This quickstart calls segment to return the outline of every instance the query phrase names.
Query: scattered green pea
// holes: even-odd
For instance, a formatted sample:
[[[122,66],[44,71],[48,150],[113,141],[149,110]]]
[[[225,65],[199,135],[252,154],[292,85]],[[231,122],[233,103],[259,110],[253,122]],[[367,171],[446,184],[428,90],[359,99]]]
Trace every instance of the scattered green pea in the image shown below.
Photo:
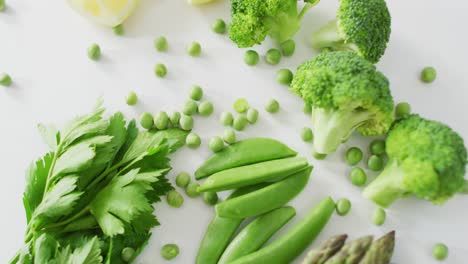
[[[167,40],[164,36],[160,36],[154,40],[154,45],[155,49],[159,52],[164,52],[168,50],[168,44]]]
[[[212,103],[208,101],[204,101],[198,105],[198,113],[203,116],[208,116],[212,114],[214,110],[214,107]]]
[[[362,150],[357,147],[351,147],[346,151],[345,158],[346,163],[351,166],[357,165],[362,159],[363,158],[363,154]]]
[[[325,154],[319,153],[314,150],[312,153],[312,156],[317,160],[322,160],[326,159],[327,155],[328,154]]]
[[[311,128],[305,127],[301,129],[301,137],[303,141],[308,142],[313,141],[313,133]]]
[[[4,11],[6,8],[5,0],[0,0],[0,12]]]
[[[10,75],[6,74],[7,73],[3,73],[1,74],[0,75],[0,85],[7,87],[11,86],[12,83],[12,79],[11,79]]]
[[[159,63],[155,65],[154,72],[156,76],[160,78],[164,78],[167,74],[167,67],[163,64]]]
[[[188,134],[186,138],[186,143],[188,147],[193,149],[198,148],[201,144],[201,140],[197,133],[192,132]]]
[[[129,247],[125,247],[121,252],[121,258],[124,262],[129,263],[135,256],[135,250],[133,248]]]
[[[226,31],[226,24],[224,20],[218,18],[218,19],[215,20],[212,26],[213,33],[214,32],[220,34],[224,34]]]
[[[232,144],[236,142],[236,135],[234,131],[235,130],[230,129],[226,129],[223,133],[223,140],[228,144]]]
[[[184,199],[182,195],[176,191],[174,190],[170,190],[172,191],[169,191],[166,197],[168,205],[172,207],[179,208],[183,205],[184,201]]]
[[[273,49],[269,49],[266,54],[265,57],[266,62],[272,65],[277,65],[281,60],[281,56],[282,58],[281,52],[277,49],[271,48]]]
[[[191,179],[190,175],[186,172],[180,172],[176,177],[176,184],[177,186],[182,188],[186,188],[189,183],[190,183]]]
[[[203,201],[208,205],[216,205],[216,202],[217,204],[219,198],[216,192],[204,192],[202,195]]]
[[[425,67],[421,72],[420,78],[423,82],[427,83],[431,83],[436,79],[437,73],[435,68],[433,67]]]
[[[351,208],[351,204],[350,200],[346,198],[343,198],[339,200],[338,201],[336,204],[336,211],[338,215],[343,216],[347,215]]]
[[[445,244],[441,243],[438,243],[434,245],[432,252],[433,257],[437,260],[445,260],[448,256],[449,250],[447,246]]]
[[[202,99],[204,94],[203,90],[200,86],[196,85],[195,85],[191,88],[189,96],[192,100],[197,101],[201,100]]]
[[[168,127],[169,121],[169,117],[166,112],[162,111],[160,111],[154,115],[154,124],[157,129],[162,130],[167,129]]]
[[[382,158],[376,155],[372,155],[368,160],[368,168],[373,171],[381,171],[383,168],[383,162]]]
[[[194,121],[192,117],[190,116],[185,115],[181,115],[179,123],[181,129],[185,130],[187,131],[192,129],[194,125]]]
[[[233,121],[233,128],[238,131],[241,131],[245,129],[248,123],[248,122],[247,118],[243,115],[238,115],[240,116],[236,116]]]
[[[153,117],[150,113],[146,112],[145,112],[141,114],[140,119],[140,125],[145,129],[150,129],[152,128],[154,124],[154,120]]]
[[[193,42],[187,47],[187,51],[188,55],[192,56],[193,57],[199,57],[201,54],[202,48],[201,50],[201,45],[197,42]]]
[[[258,110],[257,110],[253,108],[249,108],[246,115],[247,119],[250,124],[255,124],[257,122],[259,114]]]
[[[283,85],[287,85],[288,87],[291,83],[293,78],[293,73],[288,69],[281,69],[277,72],[276,79],[277,77],[277,82]]]
[[[124,28],[122,24],[120,24],[118,25],[114,27],[113,26],[113,31],[115,35],[120,35],[118,36],[124,35],[125,31],[124,32]]]
[[[89,58],[92,60],[99,60],[101,56],[101,50],[98,44],[94,43],[92,45],[88,47],[87,53]]]
[[[411,115],[411,106],[409,103],[405,102],[400,102],[402,103],[398,103],[395,108],[395,113],[397,118],[401,118],[409,115],[410,113]]]
[[[370,152],[375,155],[380,155],[384,154],[386,149],[385,140],[377,139],[372,141],[369,148],[370,148]]]
[[[281,43],[280,47],[281,45],[282,54],[285,56],[292,56],[294,54],[296,46],[294,40],[291,39]]]
[[[384,224],[386,219],[386,214],[385,210],[381,208],[378,208],[374,210],[372,217],[372,221],[376,226],[380,226]]]
[[[233,105],[234,110],[239,113],[244,113],[249,109],[249,105],[248,101],[244,98],[240,98],[236,100]]]
[[[303,112],[307,115],[311,115],[312,113],[312,106],[310,104],[306,103],[304,103],[303,108]]]
[[[218,152],[224,148],[224,143],[222,139],[220,137],[216,136],[212,138],[211,138],[209,142],[209,146],[210,150],[211,150],[216,153],[217,152]]]
[[[161,249],[161,255],[164,259],[169,260],[171,260],[178,256],[179,252],[179,248],[177,245],[173,244],[165,244]]]
[[[365,172],[362,168],[357,167],[353,167],[350,173],[350,179],[353,185],[360,187],[365,185],[367,181],[367,176]]]
[[[252,66],[257,65],[259,61],[259,54],[254,50],[248,50],[247,52],[246,50],[244,57],[244,61],[247,65]]]
[[[192,198],[199,196],[199,192],[197,190],[199,186],[200,185],[196,182],[192,182],[188,184],[185,190],[185,191],[187,195],[188,196]]]
[[[196,112],[197,114],[198,106],[196,102],[192,100],[189,100],[184,104],[182,112],[186,115],[188,115],[190,116],[195,114]]]
[[[172,112],[169,116],[170,121],[173,126],[178,126],[181,116],[181,114],[179,112],[175,111],[176,112]]]
[[[278,101],[274,99],[270,99],[267,103],[265,107],[265,110],[270,113],[277,113],[279,111],[280,107],[279,103]]]
[[[233,115],[229,112],[222,112],[220,116],[220,121],[223,126],[231,126],[233,123]]]
[[[132,91],[127,95],[126,100],[127,105],[133,106],[134,105],[138,102],[138,97],[135,92]]]

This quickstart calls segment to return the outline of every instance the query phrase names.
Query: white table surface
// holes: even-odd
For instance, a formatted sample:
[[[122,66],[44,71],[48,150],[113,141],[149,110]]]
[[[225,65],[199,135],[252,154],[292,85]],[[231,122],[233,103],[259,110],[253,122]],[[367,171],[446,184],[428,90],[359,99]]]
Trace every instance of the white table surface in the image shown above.
[[[351,185],[346,176],[350,169],[343,162],[343,153],[347,146],[356,145],[366,148],[367,140],[356,135],[334,155],[325,161],[313,161],[310,145],[302,142],[299,136],[300,128],[311,125],[309,119],[301,112],[302,104],[300,99],[275,82],[275,70],[284,67],[295,68],[301,62],[317,54],[307,46],[307,35],[332,18],[339,1],[334,0],[324,1],[306,15],[301,32],[296,35],[297,51],[292,58],[285,58],[279,66],[271,66],[262,61],[257,67],[249,68],[242,61],[244,51],[235,47],[227,37],[212,33],[210,27],[214,19],[219,17],[230,19],[227,0],[205,7],[191,7],[182,0],[142,0],[134,14],[125,24],[126,36],[114,36],[111,30],[93,24],[78,15],[63,1],[9,0],[8,10],[0,15],[0,72],[8,72],[14,80],[13,88],[0,89],[0,158],[1,170],[0,199],[0,263],[6,263],[21,244],[25,227],[25,218],[21,202],[25,170],[29,163],[47,150],[36,129],[36,124],[41,122],[61,124],[75,115],[89,111],[98,97],[102,96],[109,111],[121,110],[129,117],[136,117],[144,111],[178,110],[185,100],[190,85],[196,83],[202,85],[209,100],[214,102],[216,110],[212,118],[196,118],[195,131],[202,136],[203,144],[199,150],[183,149],[173,156],[173,171],[168,175],[173,181],[175,173],[185,170],[192,172],[209,154],[206,141],[224,130],[217,120],[220,111],[231,110],[232,101],[238,97],[246,97],[253,107],[260,109],[260,118],[257,125],[249,127],[239,137],[268,136],[282,140],[308,158],[314,165],[313,177],[303,193],[291,203],[299,213],[281,233],[297,222],[324,196],[329,195],[335,198],[349,197],[354,207],[347,217],[334,216],[316,242],[338,233],[347,233],[353,238],[369,234],[381,235],[390,230],[397,230],[397,244],[393,262],[400,264],[440,263],[431,258],[432,244],[444,241],[450,249],[450,256],[444,263],[459,264],[468,263],[468,222],[467,197],[456,197],[440,208],[422,200],[410,199],[397,202],[388,212],[387,222],[381,227],[373,226],[370,219],[375,205],[360,196],[360,189]],[[378,67],[390,80],[395,101],[409,101],[415,111],[429,118],[445,121],[468,140],[467,106],[468,86],[466,32],[468,3],[461,0],[440,1],[436,0],[389,0],[388,4],[393,17],[391,42]],[[203,204],[201,199],[187,198],[182,209],[173,209],[162,203],[156,205],[156,213],[162,225],[156,228],[149,244],[136,263],[167,263],[160,257],[159,250],[164,243],[178,243],[182,253],[171,263],[193,263],[200,240],[213,213],[213,209]],[[426,65],[434,65],[438,71],[438,79],[431,85],[421,83],[418,78],[419,70]],[[93,42],[100,43],[104,57],[98,62],[88,60],[85,49]],[[166,54],[155,53],[153,46],[153,38],[164,34],[171,44]],[[192,58],[186,55],[184,46],[195,40],[202,44],[204,54],[199,58]],[[282,108],[279,114],[270,115],[262,109],[269,98],[278,98]],[[156,79],[153,73],[154,63],[166,63],[169,72],[166,79]],[[124,98],[130,90],[135,90],[141,99],[136,107],[126,106]],[[254,47],[262,54],[273,45],[269,40],[262,47]]]

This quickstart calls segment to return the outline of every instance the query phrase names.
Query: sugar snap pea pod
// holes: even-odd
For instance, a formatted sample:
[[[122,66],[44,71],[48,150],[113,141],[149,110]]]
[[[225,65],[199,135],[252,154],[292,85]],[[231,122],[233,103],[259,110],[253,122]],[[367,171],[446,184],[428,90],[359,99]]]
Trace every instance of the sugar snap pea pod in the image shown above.
[[[224,264],[229,263],[240,257],[247,255],[257,250],[265,243],[282,227],[293,217],[295,216],[296,212],[294,208],[289,206],[276,209],[259,217],[253,221],[242,230],[231,242],[224,252],[218,263],[219,264]]]
[[[200,179],[208,176],[220,171],[246,165],[272,160],[296,156],[297,153],[282,143],[276,140],[267,138],[251,138],[241,141],[240,141],[227,147],[213,155],[199,168],[195,171],[195,178]]]
[[[245,218],[262,214],[284,205],[298,195],[304,188],[308,182],[312,167],[307,167],[307,168],[288,177],[280,181],[276,182],[256,191],[225,201],[216,205],[216,210],[218,216],[229,218]]]
[[[214,174],[205,180],[198,189],[199,192],[212,191],[216,192],[226,190],[234,189],[263,182],[269,182],[281,179],[291,175],[306,168],[308,165],[307,159],[298,157],[291,158],[288,158],[263,162],[225,170]]]
[[[297,225],[292,228],[284,235],[267,246],[255,252],[240,258],[230,263],[231,264],[248,264],[271,263],[290,263],[306,249],[313,241],[325,226],[333,213],[335,208],[335,202],[329,197],[327,197],[304,217]]]

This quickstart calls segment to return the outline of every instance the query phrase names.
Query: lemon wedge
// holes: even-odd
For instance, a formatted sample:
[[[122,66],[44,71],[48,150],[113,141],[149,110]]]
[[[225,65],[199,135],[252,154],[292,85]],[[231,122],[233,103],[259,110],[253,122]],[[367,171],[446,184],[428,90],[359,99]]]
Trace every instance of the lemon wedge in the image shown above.
[[[127,17],[131,15],[137,4],[139,0],[68,0],[73,9],[74,9],[84,16],[89,18],[97,23],[107,26],[113,27],[121,24]]]
[[[201,5],[209,3],[214,1],[216,0],[187,0],[189,4],[194,5]]]

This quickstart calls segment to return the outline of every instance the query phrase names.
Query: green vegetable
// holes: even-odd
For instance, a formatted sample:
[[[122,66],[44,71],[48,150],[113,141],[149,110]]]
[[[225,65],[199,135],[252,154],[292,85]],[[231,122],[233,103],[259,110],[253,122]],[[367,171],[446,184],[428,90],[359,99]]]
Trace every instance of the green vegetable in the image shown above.
[[[191,88],[189,96],[192,100],[197,101],[201,100],[202,99],[204,94],[203,90],[200,86],[196,85],[195,85]]]
[[[201,45],[197,42],[193,42],[187,47],[187,51],[188,55],[192,56],[193,57],[199,57],[201,54],[202,48],[201,50]]]
[[[196,114],[198,110],[198,106],[196,102],[192,100],[187,100],[189,101],[186,101],[183,107],[183,108],[182,112],[186,115],[190,116]]]
[[[367,181],[367,176],[363,169],[358,167],[354,167],[351,171],[350,174],[350,178],[353,185],[358,186],[360,187],[365,185]]]
[[[230,129],[226,129],[223,133],[223,140],[228,144],[234,144],[236,141],[236,136],[234,130]]]
[[[160,36],[154,40],[154,45],[155,49],[159,52],[166,52],[168,49],[168,44],[167,40],[164,36]]]
[[[198,106],[198,113],[203,116],[208,116],[212,114],[214,110],[213,104],[212,103],[208,101],[203,101],[205,102],[201,102]]]
[[[134,104],[135,106],[138,101],[138,97],[135,92],[131,91],[127,96],[126,101],[127,105],[133,106]]]
[[[179,252],[179,247],[175,244],[165,244],[161,249],[161,255],[164,259],[169,260],[171,260],[178,256]]]
[[[238,131],[240,131],[244,130],[249,122],[248,121],[247,117],[243,115],[239,115],[235,117],[233,121],[233,128]]]
[[[220,116],[220,121],[223,126],[231,126],[233,123],[233,115],[229,112],[222,112]]]
[[[328,154],[325,154],[319,153],[314,150],[312,153],[312,156],[317,160],[322,160],[326,159],[327,155]]]
[[[155,65],[154,71],[156,76],[160,78],[164,78],[167,74],[167,69],[165,65],[159,63]]]
[[[208,205],[215,205],[218,201],[218,196],[216,192],[206,192],[202,194],[203,201]]]
[[[382,158],[376,155],[373,155],[369,157],[367,164],[368,164],[368,168],[373,171],[380,171],[382,170],[384,165],[383,162]]]
[[[289,39],[282,43],[281,44],[281,50],[283,55],[288,57],[293,55],[295,51],[296,45],[294,41],[295,40]]]
[[[177,126],[179,123],[181,116],[182,115],[178,112],[172,112],[169,116],[170,121],[173,126]]]
[[[247,52],[246,50],[244,57],[244,61],[247,65],[252,66],[257,65],[259,61],[260,58],[258,53],[254,50],[248,50]]]
[[[398,103],[395,108],[395,114],[397,118],[402,118],[407,116],[411,114],[411,106],[409,103],[405,102],[400,102],[402,103]]]
[[[4,11],[6,9],[6,5],[5,0],[0,0],[0,12]]]
[[[246,117],[249,123],[251,124],[255,124],[257,122],[259,114],[258,110],[251,108],[249,108],[247,112]]]
[[[309,179],[312,167],[308,167],[280,181],[271,184],[256,191],[251,192],[248,194],[225,201],[216,205],[216,212],[218,216],[229,218],[245,218],[260,215],[280,207],[284,205],[298,195],[305,187]]]
[[[311,129],[307,127],[303,127],[305,128],[302,128],[301,133],[301,137],[303,141],[308,142],[312,141],[313,139],[313,133]]]
[[[192,117],[187,115],[181,115],[180,119],[179,124],[182,129],[187,131],[192,129],[194,125],[194,121]]]
[[[387,78],[381,73],[377,71],[374,65],[351,52],[342,52],[330,52],[322,53],[313,59],[302,64],[294,75],[291,90],[301,96],[305,102],[312,105],[312,122],[314,126],[314,148],[318,153],[329,154],[334,153],[341,143],[347,140],[355,129],[365,136],[386,134],[394,119],[393,109],[394,105]]]
[[[312,210],[296,225],[285,234],[265,247],[255,252],[240,258],[230,263],[239,264],[278,263],[290,263],[299,255],[311,244],[328,222],[335,208],[335,203],[329,196]]]
[[[94,43],[92,45],[88,47],[87,53],[89,58],[92,60],[99,60],[101,56],[101,50],[98,44]]]
[[[348,165],[352,166],[356,165],[362,160],[363,156],[362,150],[357,147],[352,147],[348,149],[345,156],[345,160]]]
[[[152,128],[154,124],[153,117],[150,113],[146,112],[144,112],[140,117],[140,125],[145,129],[150,129]]]
[[[370,145],[370,152],[375,155],[381,155],[385,153],[385,140],[382,140],[378,139],[373,141],[372,141]]]
[[[213,33],[214,32],[220,34],[224,34],[226,31],[226,24],[224,20],[218,18],[218,19],[215,20],[212,26]]]
[[[288,69],[281,69],[277,72],[276,79],[277,77],[277,82],[283,85],[287,85],[288,87],[291,83],[293,78],[293,73]]]
[[[420,80],[426,83],[431,83],[436,79],[437,75],[436,69],[432,67],[426,67],[421,71]]]
[[[330,258],[338,252],[343,247],[348,236],[346,235],[339,235],[330,238],[321,243],[318,247],[310,251],[307,255],[302,264],[323,264]]]
[[[1,74],[0,75],[0,85],[7,87],[11,86],[12,83],[12,79],[11,79],[10,75],[6,74],[7,73],[3,73]]]
[[[390,37],[391,29],[391,17],[388,9],[385,0],[342,0],[336,15],[336,20],[332,21],[312,35],[311,40],[312,47],[320,50],[324,49],[353,51],[373,63],[377,63],[385,51]]]
[[[380,226],[384,224],[386,219],[386,214],[385,210],[381,208],[378,208],[374,210],[372,217],[372,221],[376,226]]]
[[[211,150],[216,153],[217,152],[221,151],[224,147],[224,142],[221,138],[216,136],[216,137],[211,138],[209,142],[209,146],[210,150]]]
[[[136,253],[134,249],[130,247],[127,247],[123,249],[121,253],[121,257],[124,262],[130,262],[134,259],[135,253]]]
[[[200,166],[195,172],[195,178],[200,179],[225,170],[238,167],[262,162],[296,156],[297,153],[282,143],[273,139],[265,138],[251,138],[241,141],[240,141],[225,148],[221,151],[213,155]]]
[[[186,188],[189,183],[190,183],[191,179],[190,175],[186,172],[180,172],[176,177],[176,184],[177,186],[182,188]]]
[[[345,198],[341,198],[336,204],[336,211],[338,215],[343,216],[347,215],[348,213],[351,209],[351,203],[349,199]]]
[[[182,195],[178,192],[174,190],[170,190],[172,191],[169,191],[166,197],[168,205],[169,205],[172,207],[179,208],[183,205],[184,199]]]
[[[273,99],[270,99],[267,103],[265,107],[265,110],[270,113],[277,113],[279,111],[280,107],[280,106],[277,100]]]
[[[373,242],[361,261],[360,260],[360,264],[386,264],[390,263],[394,251],[395,239],[395,231],[391,231],[379,239]]]
[[[195,182],[190,182],[187,186],[185,190],[185,191],[187,195],[188,196],[192,198],[199,196],[199,193],[197,189],[199,188],[199,184]]]
[[[249,109],[249,105],[248,101],[244,98],[239,98],[234,102],[233,107],[234,110],[239,113],[245,113]]]
[[[201,144],[201,140],[197,133],[191,132],[187,135],[186,142],[186,143],[188,147],[193,149],[198,148]]]
[[[256,251],[262,246],[280,229],[292,218],[295,216],[296,212],[293,207],[282,207],[260,216],[244,228],[231,242],[222,255],[218,263],[223,264],[228,263]]]
[[[307,103],[304,103],[303,108],[303,110],[304,114],[309,115],[313,114],[312,113],[312,108],[311,104]]]
[[[114,27],[113,28],[114,35],[115,34],[120,36],[125,34],[125,32],[124,28],[122,24],[120,24],[118,25]]]
[[[162,130],[167,129],[169,124],[169,117],[166,112],[162,111],[160,111],[154,115],[154,124],[157,129]]]
[[[265,57],[266,62],[272,65],[277,65],[281,61],[281,57],[282,57],[281,53],[278,49],[272,48],[273,49],[269,49],[266,54]]]
[[[333,256],[323,264],[338,264],[343,263],[356,264],[360,263],[361,260],[372,244],[373,238],[372,236],[367,236],[355,240],[346,244]]]
[[[433,254],[434,259],[439,260],[444,260],[447,258],[448,254],[448,248],[445,244],[441,243],[436,243],[438,244],[435,244],[432,251],[432,256]]]

